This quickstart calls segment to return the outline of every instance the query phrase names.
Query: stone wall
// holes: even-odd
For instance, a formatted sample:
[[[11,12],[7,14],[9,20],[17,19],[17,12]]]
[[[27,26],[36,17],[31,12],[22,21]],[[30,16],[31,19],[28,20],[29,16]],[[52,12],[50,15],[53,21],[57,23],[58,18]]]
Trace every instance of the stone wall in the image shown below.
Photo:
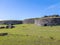
[[[24,21],[23,19],[23,24],[34,24],[34,19],[25,19]]]
[[[44,18],[40,19],[35,19],[35,24],[41,26],[49,26],[56,25],[60,25],[60,18]]]
[[[2,20],[1,22],[0,20],[0,24],[22,24],[22,21],[18,20]]]

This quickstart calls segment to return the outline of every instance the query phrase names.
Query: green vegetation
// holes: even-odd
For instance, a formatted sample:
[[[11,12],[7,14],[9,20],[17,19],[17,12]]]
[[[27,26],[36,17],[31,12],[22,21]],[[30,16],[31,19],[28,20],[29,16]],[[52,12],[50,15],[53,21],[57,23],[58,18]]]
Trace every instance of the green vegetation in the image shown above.
[[[5,32],[9,34],[6,36],[0,36],[0,45],[60,45],[60,26],[44,26],[46,27],[43,26],[39,27],[41,26],[37,26],[33,24],[19,24],[21,25],[16,25],[15,24],[16,28],[10,29],[0,29],[0,33]]]

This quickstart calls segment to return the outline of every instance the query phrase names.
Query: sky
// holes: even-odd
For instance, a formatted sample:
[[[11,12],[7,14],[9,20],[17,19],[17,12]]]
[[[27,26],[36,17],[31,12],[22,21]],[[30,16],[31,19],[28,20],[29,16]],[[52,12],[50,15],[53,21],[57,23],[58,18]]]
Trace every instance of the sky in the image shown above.
[[[23,20],[29,18],[35,18],[42,17],[46,15],[48,15],[59,14],[60,16],[60,0],[0,0],[0,20]]]

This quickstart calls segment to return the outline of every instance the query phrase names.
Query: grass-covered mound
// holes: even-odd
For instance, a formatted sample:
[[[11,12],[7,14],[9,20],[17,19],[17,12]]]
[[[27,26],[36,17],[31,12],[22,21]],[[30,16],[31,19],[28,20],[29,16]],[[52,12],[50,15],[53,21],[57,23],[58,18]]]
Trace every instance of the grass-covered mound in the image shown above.
[[[0,36],[0,45],[60,45],[60,26],[51,26],[53,27],[49,26],[45,26],[47,27],[41,26],[42,27],[38,26],[37,26],[33,24],[21,24],[19,25],[15,25],[15,28],[11,29],[0,29],[0,33],[8,33],[8,35],[6,36]]]

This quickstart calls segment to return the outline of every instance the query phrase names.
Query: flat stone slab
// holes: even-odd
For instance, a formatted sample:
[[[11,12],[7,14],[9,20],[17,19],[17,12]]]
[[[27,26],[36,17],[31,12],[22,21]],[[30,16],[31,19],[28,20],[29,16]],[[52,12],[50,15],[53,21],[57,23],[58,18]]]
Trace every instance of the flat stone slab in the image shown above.
[[[8,35],[8,33],[0,33],[0,36],[4,36]]]

